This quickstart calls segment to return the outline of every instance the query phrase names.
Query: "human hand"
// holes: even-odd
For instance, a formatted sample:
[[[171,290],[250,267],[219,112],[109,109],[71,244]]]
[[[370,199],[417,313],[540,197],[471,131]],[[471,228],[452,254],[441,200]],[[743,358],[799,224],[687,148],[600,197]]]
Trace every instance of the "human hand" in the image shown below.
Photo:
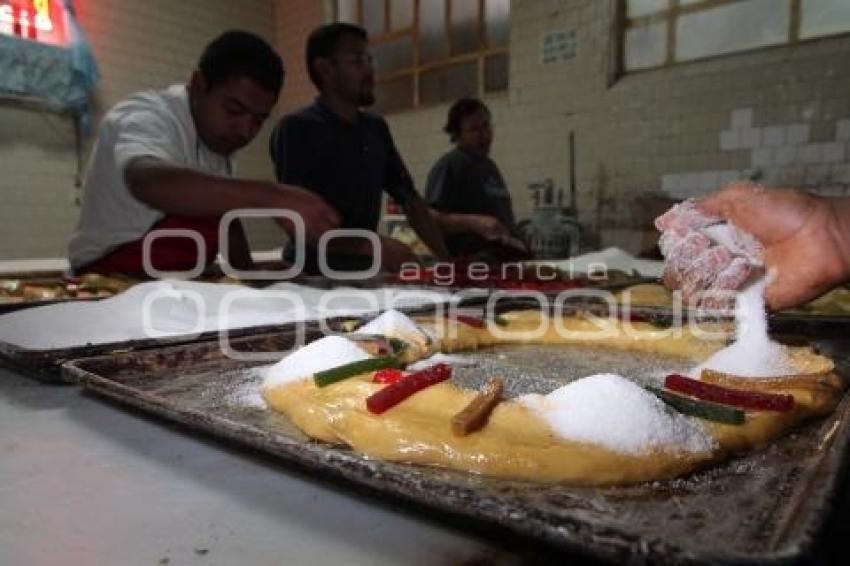
[[[323,199],[314,193],[302,188],[288,185],[278,185],[279,191],[278,199],[280,203],[278,207],[291,210],[300,216],[304,224],[306,238],[308,242],[315,243],[323,233],[338,227],[340,223],[340,215]],[[283,217],[274,219],[291,237],[294,232],[294,224],[290,219]]]
[[[752,268],[760,263],[774,275],[766,290],[766,302],[773,309],[782,309],[808,302],[850,276],[850,237],[847,233],[848,213],[847,199],[827,199],[792,189],[769,189],[745,183],[736,183],[695,203],[678,205],[657,219],[655,224],[663,233],[660,244],[667,261],[665,283],[674,288],[681,288],[686,299],[704,289],[737,289],[749,276]],[[731,246],[714,246],[706,232],[710,233],[710,226],[722,219],[729,220],[733,237]]]
[[[382,270],[392,272],[398,272],[403,264],[408,263],[420,263],[417,257],[409,246],[393,238],[382,236],[380,237],[381,243],[381,266]]]
[[[501,240],[511,236],[510,232],[507,227],[494,217],[486,215],[472,214],[467,215],[467,224],[471,230],[487,240]]]

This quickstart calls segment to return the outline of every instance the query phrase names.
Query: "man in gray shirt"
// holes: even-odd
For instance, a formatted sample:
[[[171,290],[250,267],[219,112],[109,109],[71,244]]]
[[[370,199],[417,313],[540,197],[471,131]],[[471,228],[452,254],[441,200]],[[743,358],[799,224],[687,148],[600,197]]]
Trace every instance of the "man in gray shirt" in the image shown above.
[[[524,245],[514,237],[515,223],[510,195],[500,171],[489,155],[493,138],[490,112],[486,105],[478,99],[464,98],[455,102],[450,109],[445,130],[456,147],[443,155],[432,168],[427,178],[426,201],[433,207],[433,214],[445,234],[447,247],[453,256],[471,256],[487,248],[508,247],[520,252],[525,251]]]

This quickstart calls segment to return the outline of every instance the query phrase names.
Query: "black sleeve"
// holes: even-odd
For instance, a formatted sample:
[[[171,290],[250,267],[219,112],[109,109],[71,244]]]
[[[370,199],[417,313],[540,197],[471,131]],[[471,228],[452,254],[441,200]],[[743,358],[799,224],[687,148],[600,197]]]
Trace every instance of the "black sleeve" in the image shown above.
[[[309,148],[310,144],[305,140],[306,131],[301,121],[289,116],[284,116],[271,134],[269,148],[278,182],[312,188],[316,185],[315,179],[313,179]]]
[[[449,159],[444,158],[438,160],[428,174],[425,199],[428,204],[441,211],[452,211],[455,207],[455,201],[458,193],[455,186],[456,182],[456,175]]]
[[[411,197],[417,196],[417,194],[412,177],[406,167],[395,145],[388,127],[385,122],[382,122],[383,127],[386,138],[389,155],[388,154],[386,164],[387,170],[385,173],[386,185],[384,189],[398,204],[405,206],[410,201]]]

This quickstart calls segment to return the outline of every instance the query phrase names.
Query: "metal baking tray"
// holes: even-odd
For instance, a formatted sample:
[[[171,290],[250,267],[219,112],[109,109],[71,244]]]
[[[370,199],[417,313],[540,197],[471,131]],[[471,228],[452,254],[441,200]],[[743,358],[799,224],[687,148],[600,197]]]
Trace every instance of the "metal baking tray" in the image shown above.
[[[128,351],[134,351],[171,345],[217,340],[220,336],[221,331],[210,331],[199,335],[179,336],[122,341],[62,348],[35,350],[0,341],[0,362],[37,379],[47,382],[62,382],[62,373],[59,368],[66,361]],[[490,293],[469,292],[459,291],[452,300],[457,300],[456,308],[471,306],[480,305],[488,301]],[[226,332],[228,339],[242,336],[264,334],[281,331],[281,325],[231,329]],[[349,281],[341,282],[322,277],[299,278],[297,283],[322,289],[333,289],[343,285],[351,285]],[[499,311],[510,306],[529,302],[519,294],[506,293],[497,302]],[[383,278],[358,282],[357,288],[374,289],[388,286]],[[398,309],[409,314],[433,311],[436,305]],[[272,283],[267,281],[251,282],[252,286],[264,286]],[[440,286],[429,289],[448,291]],[[532,306],[540,304],[531,301]],[[31,304],[25,306],[37,306]]]
[[[5,297],[0,297],[0,314],[3,314],[27,308],[50,305],[62,302],[73,301],[87,301],[98,300],[103,297],[81,297],[62,296],[64,297],[44,298],[35,298],[25,299],[18,301],[13,301]],[[27,272],[25,273],[12,273],[0,275],[0,280],[10,280],[19,281],[25,284],[38,285],[64,288],[69,283],[62,276],[62,274],[53,272],[47,273],[35,273]]]
[[[178,335],[161,338],[153,338],[97,344],[92,344],[63,348],[36,350],[21,347],[17,345],[0,341],[0,362],[24,374],[44,382],[60,383],[64,381],[61,369],[62,364],[70,360],[184,344],[211,342],[216,345],[223,339],[229,342],[238,337],[283,333],[300,326],[310,329],[320,326],[320,321],[315,320],[282,324],[257,326],[224,330],[217,330],[191,335]],[[343,322],[375,316],[379,313],[373,313],[356,316],[330,317],[322,322],[332,329],[337,329]],[[397,309],[409,315],[429,313],[439,308],[447,308],[447,304],[433,304]]]
[[[437,468],[369,460],[345,448],[309,440],[282,415],[244,401],[260,381],[257,362],[237,361],[223,355],[215,343],[202,343],[140,351],[69,362],[62,367],[67,376],[94,392],[186,426],[195,431],[282,459],[315,475],[396,500],[419,512],[423,510],[454,518],[473,530],[510,535],[560,554],[589,556],[619,563],[687,563],[786,564],[808,557],[829,513],[836,486],[845,469],[850,430],[850,396],[845,396],[836,411],[759,450],[681,478],[616,488],[586,488],[492,478]],[[497,371],[508,379],[507,395],[550,390],[573,378],[599,371],[620,371],[639,376],[663,369],[675,369],[675,361],[651,355],[575,346],[513,346],[467,354],[477,360],[478,367],[457,369],[454,380],[472,386]],[[295,339],[289,332],[235,339],[232,346],[240,352],[286,351]],[[847,341],[814,339],[814,345],[837,360],[841,376],[850,376]]]

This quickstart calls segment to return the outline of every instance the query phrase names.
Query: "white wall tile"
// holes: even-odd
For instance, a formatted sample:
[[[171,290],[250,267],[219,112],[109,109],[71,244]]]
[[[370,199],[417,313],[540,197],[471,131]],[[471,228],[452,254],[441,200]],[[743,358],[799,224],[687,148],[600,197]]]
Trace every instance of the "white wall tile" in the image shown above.
[[[824,163],[841,163],[845,161],[846,149],[847,144],[840,142],[830,142],[828,143],[822,144],[823,157]]]
[[[743,108],[741,109],[732,110],[730,126],[734,130],[750,129],[752,127],[753,119],[753,108]]]
[[[825,144],[808,144],[801,147],[801,162],[807,165],[819,164],[824,162],[823,145]]]
[[[790,145],[801,145],[807,143],[809,139],[810,127],[808,124],[794,124],[786,127],[786,143]]]
[[[740,140],[740,130],[725,130],[720,133],[719,147],[723,151],[733,151],[738,149],[741,147]]]
[[[836,124],[836,140],[843,141],[850,141],[850,118],[846,119],[838,120]]]
[[[740,143],[740,147],[746,149],[753,149],[761,146],[761,130],[756,128],[751,128],[749,129],[744,129],[740,130],[741,139]]]
[[[677,174],[667,174],[662,176],[662,190],[669,193],[675,191],[679,189],[679,184],[680,176]]]
[[[702,179],[702,173],[696,172],[698,173],[690,173],[682,175],[682,182],[680,186],[680,190],[687,194],[692,196],[699,193],[701,189],[700,190]]]
[[[713,191],[718,189],[720,184],[719,177],[720,179],[720,171],[708,171],[700,174],[698,187],[703,191]]]
[[[752,159],[751,163],[753,167],[763,168],[768,167],[774,164],[774,150],[770,148],[758,148],[752,151]]]
[[[764,147],[777,147],[785,145],[786,129],[782,126],[770,126],[763,129],[762,143]]]
[[[794,146],[784,146],[775,149],[774,161],[776,165],[788,165],[797,161],[798,147]]]

